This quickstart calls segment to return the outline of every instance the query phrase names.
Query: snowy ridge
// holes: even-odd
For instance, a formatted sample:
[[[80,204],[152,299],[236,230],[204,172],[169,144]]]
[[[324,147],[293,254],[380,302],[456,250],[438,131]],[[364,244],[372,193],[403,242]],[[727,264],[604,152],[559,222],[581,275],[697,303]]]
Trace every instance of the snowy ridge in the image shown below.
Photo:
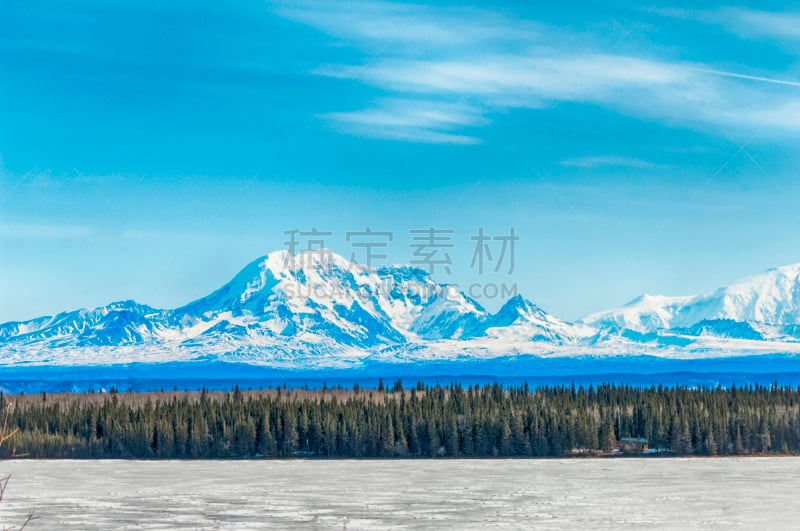
[[[702,321],[730,320],[730,321],[783,326],[800,324],[800,263],[771,269],[720,288],[710,294],[685,297],[669,297],[644,295],[617,309],[602,312],[585,317],[581,322],[597,327],[617,326],[641,332],[652,332],[660,329],[679,328],[688,328]]]
[[[647,332],[671,327],[672,322],[683,307],[693,299],[693,297],[672,297],[644,294],[632,300],[620,308],[605,311],[590,315],[580,320],[584,323],[595,326],[604,327],[615,326],[641,332]]]
[[[520,355],[549,356],[654,356],[683,359],[759,354],[800,354],[800,264],[775,268],[701,296],[675,297],[644,295],[619,308],[591,315],[576,323],[563,322],[520,295],[511,298],[493,315],[456,288],[435,282],[426,271],[402,264],[373,271],[330,252],[290,254],[280,250],[251,262],[229,281],[209,295],[172,310],[160,310],[128,300],[0,326],[0,364],[92,365],[114,363],[223,360],[286,368],[355,367],[368,362],[414,363],[488,359]]]

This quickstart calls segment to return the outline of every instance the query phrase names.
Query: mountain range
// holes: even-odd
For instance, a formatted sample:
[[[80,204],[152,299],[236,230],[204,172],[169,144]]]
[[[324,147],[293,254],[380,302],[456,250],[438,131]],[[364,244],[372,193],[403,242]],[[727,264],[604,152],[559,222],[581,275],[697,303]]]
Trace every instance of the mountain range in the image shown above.
[[[677,297],[642,295],[622,307],[590,315],[574,323],[559,319],[518,294],[510,299],[494,314],[454,287],[435,282],[425,270],[403,265],[373,270],[351,262],[331,252],[290,254],[279,250],[250,263],[226,284],[207,296],[168,311],[129,301],[0,325],[0,364],[7,366],[34,365],[103,365],[138,362],[211,361],[242,362],[280,368],[357,367],[367,362],[412,363],[481,360],[527,355],[542,357],[629,356],[647,355],[675,359],[713,358],[763,354],[800,354],[800,264],[774,268],[704,295]]]

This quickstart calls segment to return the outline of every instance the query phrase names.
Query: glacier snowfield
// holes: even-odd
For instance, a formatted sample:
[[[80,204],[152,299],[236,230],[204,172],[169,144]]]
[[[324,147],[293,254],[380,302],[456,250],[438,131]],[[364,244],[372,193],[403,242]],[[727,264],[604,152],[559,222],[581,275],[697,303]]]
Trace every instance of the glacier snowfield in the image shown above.
[[[40,517],[29,526],[30,530],[189,529],[571,529],[797,529],[800,458],[770,457],[766,458],[643,459],[639,458],[526,460],[252,461],[3,461],[0,472],[13,474],[0,509],[0,523],[8,526],[22,521],[31,508]]]

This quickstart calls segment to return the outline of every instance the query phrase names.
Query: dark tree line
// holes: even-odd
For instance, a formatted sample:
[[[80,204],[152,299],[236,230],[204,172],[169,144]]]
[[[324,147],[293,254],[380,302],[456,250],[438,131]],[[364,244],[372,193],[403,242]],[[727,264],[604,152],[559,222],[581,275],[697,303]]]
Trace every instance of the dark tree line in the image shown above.
[[[9,425],[19,429],[0,451],[0,458],[14,453],[37,457],[66,458],[226,458],[315,456],[324,457],[432,457],[555,456],[609,452],[624,438],[646,438],[650,447],[676,455],[800,454],[800,389],[781,387],[690,389],[678,387],[641,388],[606,385],[594,387],[505,388],[499,385],[463,388],[458,385],[426,387],[421,384],[407,391],[399,381],[389,389],[381,383],[379,390],[327,389],[317,391],[274,389],[262,391],[142,393],[104,393],[0,396],[0,408],[10,407]]]

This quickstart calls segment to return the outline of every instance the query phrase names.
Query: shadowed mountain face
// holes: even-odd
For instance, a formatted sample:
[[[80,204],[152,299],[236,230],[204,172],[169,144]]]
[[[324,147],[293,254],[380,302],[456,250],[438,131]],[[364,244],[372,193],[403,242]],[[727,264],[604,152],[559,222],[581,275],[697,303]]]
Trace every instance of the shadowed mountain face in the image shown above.
[[[381,360],[445,360],[460,356],[476,358],[518,354],[553,355],[627,355],[642,354],[690,356],[706,353],[800,352],[800,265],[776,268],[702,296],[668,297],[645,295],[616,310],[594,314],[575,324],[559,320],[520,295],[510,298],[494,315],[451,286],[436,283],[425,271],[405,265],[371,270],[329,252],[302,253],[294,257],[280,250],[246,265],[234,278],[209,295],[172,310],[161,310],[129,301],[0,325],[0,362],[72,363],[70,356],[99,363],[133,359],[160,361],[213,357],[265,363],[342,363],[369,358]]]

